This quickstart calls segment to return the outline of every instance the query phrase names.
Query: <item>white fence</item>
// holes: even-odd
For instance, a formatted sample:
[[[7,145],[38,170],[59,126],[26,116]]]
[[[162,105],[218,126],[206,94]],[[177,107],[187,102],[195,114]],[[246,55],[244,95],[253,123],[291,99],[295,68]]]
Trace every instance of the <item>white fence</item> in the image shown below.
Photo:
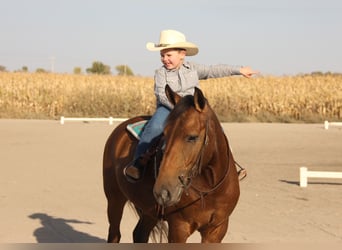
[[[309,170],[305,167],[300,167],[300,187],[307,187],[308,183],[308,178],[342,178],[342,172],[321,171],[307,171]]]
[[[77,118],[67,117],[61,116],[60,120],[60,124],[62,124],[62,125],[67,121],[84,121],[82,122],[91,121],[100,121],[100,122],[104,121],[109,122],[109,125],[112,125],[114,121],[115,122],[118,122],[127,120],[127,118],[115,118],[111,117],[105,118],[96,118],[78,117]]]
[[[322,171],[307,171],[309,170],[305,167],[300,167],[300,187],[307,187],[308,183],[308,178],[341,178],[342,180],[342,172]],[[330,122],[326,120],[324,123],[324,127],[327,131],[329,128],[329,126],[342,126],[342,122]]]
[[[342,126],[342,122],[331,122],[325,121],[324,123],[324,127],[326,130],[329,129],[329,126]]]

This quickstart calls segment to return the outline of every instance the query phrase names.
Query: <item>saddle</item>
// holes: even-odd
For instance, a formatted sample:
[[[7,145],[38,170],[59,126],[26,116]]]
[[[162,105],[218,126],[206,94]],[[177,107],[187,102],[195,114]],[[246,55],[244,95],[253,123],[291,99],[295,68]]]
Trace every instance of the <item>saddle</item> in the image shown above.
[[[148,120],[144,120],[140,121],[130,124],[127,125],[126,128],[137,140],[140,140],[140,136],[142,133]]]

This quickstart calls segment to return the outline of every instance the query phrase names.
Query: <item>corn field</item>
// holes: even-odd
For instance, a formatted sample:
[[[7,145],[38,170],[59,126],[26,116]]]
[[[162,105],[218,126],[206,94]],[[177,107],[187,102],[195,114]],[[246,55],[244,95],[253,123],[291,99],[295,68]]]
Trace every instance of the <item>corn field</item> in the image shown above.
[[[71,117],[131,117],[144,114],[152,114],[155,108],[155,99],[153,89],[153,79],[146,77],[131,77],[103,75],[83,75],[36,73],[12,73],[2,72],[0,76],[0,118],[29,119],[58,119],[62,116]],[[305,122],[342,121],[342,75],[307,75],[306,76],[272,77],[259,77],[248,79],[241,77],[231,77],[201,81],[200,85],[211,106],[215,111],[221,121],[238,122]]]

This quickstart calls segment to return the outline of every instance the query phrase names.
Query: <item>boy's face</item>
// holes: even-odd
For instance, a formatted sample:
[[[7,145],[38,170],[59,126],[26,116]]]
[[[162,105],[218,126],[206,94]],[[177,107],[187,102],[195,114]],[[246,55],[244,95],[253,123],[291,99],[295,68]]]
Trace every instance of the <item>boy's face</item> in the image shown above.
[[[183,63],[184,59],[186,55],[186,51],[181,49],[175,49],[171,48],[173,49],[165,49],[160,52],[161,57],[161,61],[165,67],[169,70],[176,69],[180,68],[180,67]]]

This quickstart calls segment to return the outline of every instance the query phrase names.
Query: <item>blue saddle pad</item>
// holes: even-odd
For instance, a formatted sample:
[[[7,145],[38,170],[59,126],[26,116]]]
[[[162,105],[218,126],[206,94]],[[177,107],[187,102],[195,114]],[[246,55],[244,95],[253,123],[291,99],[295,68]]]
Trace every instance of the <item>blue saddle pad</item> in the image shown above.
[[[135,123],[130,124],[129,123],[126,127],[129,132],[135,137],[139,140],[140,140],[140,136],[143,131],[145,126],[148,121],[149,120],[141,120],[143,121],[139,121]]]

